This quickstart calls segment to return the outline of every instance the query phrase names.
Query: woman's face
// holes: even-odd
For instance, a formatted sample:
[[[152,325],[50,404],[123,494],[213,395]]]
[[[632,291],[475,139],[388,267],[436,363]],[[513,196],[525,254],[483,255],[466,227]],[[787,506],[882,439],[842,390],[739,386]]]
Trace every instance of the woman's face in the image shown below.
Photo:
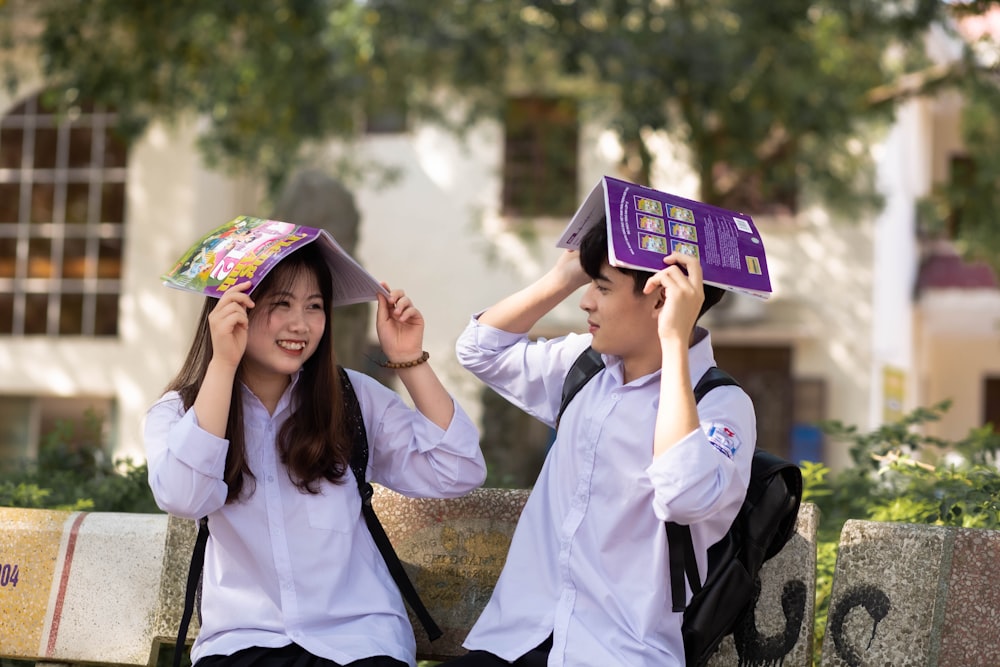
[[[269,382],[282,375],[287,381],[315,352],[325,331],[328,317],[316,277],[312,271],[301,271],[290,287],[272,291],[256,301],[253,314],[250,319],[247,346],[243,361],[245,382],[253,389],[254,380]]]

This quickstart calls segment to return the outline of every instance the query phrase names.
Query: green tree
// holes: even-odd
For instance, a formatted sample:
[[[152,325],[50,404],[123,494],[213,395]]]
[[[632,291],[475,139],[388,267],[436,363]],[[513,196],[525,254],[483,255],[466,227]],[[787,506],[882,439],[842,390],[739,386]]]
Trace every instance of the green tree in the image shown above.
[[[370,71],[370,10],[354,0],[264,0],[252,3],[187,0],[154,2],[36,0],[10,2],[2,11],[20,13],[20,22],[7,25],[21,33],[5,35],[8,47],[35,47],[56,98],[79,94],[117,109],[126,132],[138,133],[151,119],[172,120],[194,112],[206,121],[200,144],[210,163],[258,173],[269,180],[274,193],[306,145],[332,137],[351,136],[376,74]],[[30,16],[38,23],[27,44],[23,42]],[[8,82],[18,78],[8,72]]]
[[[981,68],[970,56],[963,79],[956,87],[966,101],[962,111],[961,132],[966,153],[952,164],[952,178],[936,187],[924,201],[921,212],[921,224],[926,234],[957,240],[959,248],[969,258],[988,262],[1000,275],[1000,226],[997,213],[1000,209],[1000,154],[996,149],[1000,142],[1000,116],[995,112],[1000,106],[1000,70]],[[1000,44],[993,43],[995,57],[1000,58]]]
[[[137,122],[193,110],[211,119],[203,144],[209,155],[255,166],[277,177],[307,142],[356,133],[358,113],[373,103],[409,103],[414,113],[439,116],[438,85],[458,92],[472,116],[497,113],[510,90],[539,86],[572,91],[606,113],[631,152],[627,159],[641,175],[649,168],[649,150],[642,135],[648,129],[666,129],[690,146],[706,200],[762,205],[792,200],[803,182],[823,182],[831,193],[857,190],[856,172],[864,151],[852,148],[859,120],[887,113],[866,103],[865,93],[922,64],[921,32],[942,13],[940,0],[906,2],[817,0],[727,0],[662,2],[654,0],[513,0],[505,2],[394,0],[266,0],[255,3],[204,2],[122,3],[115,0],[41,0],[31,4],[43,26],[37,41],[48,78],[112,105]]]
[[[868,141],[890,118],[899,101],[942,85],[959,85],[970,98],[965,132],[978,161],[975,184],[936,194],[927,219],[940,225],[958,197],[968,202],[958,234],[1000,256],[1000,237],[994,225],[999,167],[992,146],[997,135],[995,82],[969,75],[983,66],[969,59],[952,68],[929,68],[922,38],[931,24],[944,25],[953,14],[984,11],[996,3],[986,0],[965,3],[936,0],[672,0],[516,0],[472,2],[465,0],[265,0],[253,3],[214,2],[124,3],[113,0],[6,0],[0,10],[38,17],[35,34],[8,21],[6,46],[25,40],[38,50],[46,77],[62,91],[75,91],[116,108],[135,132],[151,118],[173,118],[193,111],[206,121],[201,144],[212,162],[264,174],[275,192],[303,154],[326,139],[358,137],[366,110],[407,107],[413,119],[446,120],[458,132],[481,118],[499,118],[509,94],[565,94],[579,100],[590,117],[616,131],[626,149],[622,167],[636,180],[647,180],[653,151],[648,142],[651,131],[664,131],[687,149],[689,161],[699,174],[703,200],[759,213],[793,212],[811,197],[832,203],[843,214],[876,203]]]
[[[920,36],[933,23],[942,19],[945,6],[938,0],[917,0],[905,3],[880,0],[777,0],[765,3],[748,0],[673,1],[599,0],[588,2],[550,0],[474,3],[457,0],[429,4],[414,0],[375,0],[372,4],[379,16],[375,39],[385,53],[406,55],[407,79],[419,78],[460,91],[475,102],[469,112],[498,107],[509,90],[563,89],[587,102],[597,117],[604,116],[628,149],[623,161],[634,177],[645,181],[650,165],[649,130],[664,130],[690,151],[690,161],[700,176],[702,200],[756,211],[794,211],[806,186],[844,210],[850,203],[874,203],[870,158],[863,138],[874,122],[889,120],[897,97],[886,97],[873,104],[869,93],[927,65]],[[416,50],[417,43],[434,44],[434,49]]]

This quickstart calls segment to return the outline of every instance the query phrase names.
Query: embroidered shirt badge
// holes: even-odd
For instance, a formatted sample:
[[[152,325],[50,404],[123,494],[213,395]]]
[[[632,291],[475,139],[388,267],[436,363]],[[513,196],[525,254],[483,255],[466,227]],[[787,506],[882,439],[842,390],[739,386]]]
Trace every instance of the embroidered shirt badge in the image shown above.
[[[732,459],[736,452],[740,446],[740,439],[734,431],[726,424],[712,422],[706,430],[706,433],[709,443],[728,458]]]

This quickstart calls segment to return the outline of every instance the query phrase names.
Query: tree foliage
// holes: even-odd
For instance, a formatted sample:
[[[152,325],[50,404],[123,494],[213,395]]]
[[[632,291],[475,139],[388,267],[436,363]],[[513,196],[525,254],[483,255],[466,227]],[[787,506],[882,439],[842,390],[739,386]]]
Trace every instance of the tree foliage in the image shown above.
[[[867,157],[856,137],[865,120],[888,118],[892,105],[869,105],[865,94],[922,65],[921,33],[945,11],[940,0],[773,0],[672,0],[516,0],[487,2],[402,0],[265,0],[254,3],[215,2],[123,3],[112,0],[40,0],[32,4],[43,27],[38,42],[46,77],[116,107],[140,127],[143,120],[194,111],[208,119],[202,145],[211,157],[262,170],[276,180],[308,143],[357,134],[359,114],[372,105],[406,105],[419,117],[445,117],[455,109],[441,106],[440,89],[453,90],[462,101],[467,121],[498,114],[509,93],[570,93],[616,130],[629,150],[625,161],[640,179],[648,172],[651,154],[645,140],[650,130],[665,130],[685,143],[701,176],[704,199],[755,209],[795,206],[802,185],[811,184],[844,202],[865,200],[871,193],[863,174]]]
[[[499,119],[510,95],[563,95],[579,101],[584,117],[616,131],[624,148],[623,171],[636,180],[648,181],[655,151],[649,137],[664,131],[687,151],[681,157],[699,173],[702,200],[757,213],[790,213],[813,201],[827,203],[847,217],[877,203],[869,146],[902,99],[952,85],[967,99],[962,128],[973,168],[963,180],[937,188],[921,210],[925,231],[963,238],[967,249],[993,260],[1000,255],[1000,226],[995,224],[1000,188],[1000,165],[994,147],[1000,135],[996,63],[984,62],[972,48],[955,67],[929,67],[923,37],[931,26],[953,25],[952,18],[996,8],[996,1],[944,2],[937,0],[549,0],[436,0],[263,0],[254,3],[181,1],[125,4],[116,0],[5,0],[0,12],[32,16],[36,31],[24,30],[24,21],[0,23],[0,48],[33,47],[56,95],[83,95],[118,109],[125,129],[137,134],[150,119],[170,119],[194,112],[202,121],[201,144],[211,163],[263,175],[275,194],[298,161],[326,139],[360,137],[366,111],[407,108],[412,121],[436,120],[460,132],[484,118]],[[19,79],[9,67],[2,74],[11,86]]]
[[[936,185],[930,194],[922,203],[920,214],[922,231],[929,236],[957,239],[960,249],[969,258],[986,261],[1000,274],[1000,225],[997,220],[1000,209],[1000,141],[1000,72],[1000,43],[983,41],[981,45],[990,53],[983,53],[983,49],[975,49],[967,55],[966,65],[955,88],[963,99],[961,131],[965,152],[952,162],[950,179]],[[993,62],[991,67],[983,67],[983,57]]]
[[[105,453],[103,442],[104,418],[89,410],[79,422],[72,420],[61,420],[43,437],[36,461],[22,461],[8,469],[0,470],[0,506],[77,511],[136,512],[159,513],[147,481],[147,468],[145,464],[136,464],[130,459],[111,461]]]
[[[868,93],[926,65],[921,34],[943,14],[940,1],[886,2],[882,0],[777,0],[765,3],[748,0],[657,1],[617,0],[524,0],[478,3],[453,0],[428,5],[418,0],[374,0],[379,19],[375,41],[390,51],[407,52],[408,78],[430,76],[434,83],[466,92],[475,100],[472,112],[498,105],[511,90],[539,93],[567,90],[588,104],[597,118],[605,117],[628,149],[626,163],[641,181],[647,177],[652,152],[646,141],[650,131],[663,130],[690,149],[690,160],[699,173],[703,200],[756,211],[792,211],[805,185],[844,208],[874,201],[866,143],[857,140],[872,122],[890,119],[895,99],[872,105]],[[415,36],[436,48],[412,51]]]
[[[73,1],[39,0],[31,5],[41,27],[36,41],[45,76],[61,91],[75,91],[118,110],[123,126],[137,133],[151,118],[171,120],[192,112],[204,119],[201,145],[212,164],[225,164],[266,176],[275,186],[306,145],[326,138],[351,135],[376,73],[367,69],[372,49],[367,21],[371,11],[353,0],[263,0],[255,3],[181,1],[125,3],[114,0]]]
[[[991,425],[972,429],[963,439],[952,441],[922,434],[927,424],[938,420],[950,406],[948,400],[928,408],[918,408],[897,422],[883,425],[866,434],[837,421],[823,425],[831,439],[848,444],[853,465],[835,473],[823,464],[807,462],[802,465],[805,490],[803,500],[817,504],[821,515],[817,539],[817,571],[815,628],[817,660],[820,654],[841,531],[845,522],[850,519],[992,529],[1000,529],[1000,472],[997,467],[1000,435]]]

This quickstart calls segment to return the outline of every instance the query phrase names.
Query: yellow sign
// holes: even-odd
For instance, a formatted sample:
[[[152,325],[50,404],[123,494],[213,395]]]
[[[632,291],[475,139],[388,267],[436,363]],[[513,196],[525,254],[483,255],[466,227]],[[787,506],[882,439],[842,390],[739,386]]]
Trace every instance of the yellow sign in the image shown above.
[[[883,366],[883,423],[887,424],[899,421],[904,415],[905,382],[906,378],[904,370],[890,366]]]

